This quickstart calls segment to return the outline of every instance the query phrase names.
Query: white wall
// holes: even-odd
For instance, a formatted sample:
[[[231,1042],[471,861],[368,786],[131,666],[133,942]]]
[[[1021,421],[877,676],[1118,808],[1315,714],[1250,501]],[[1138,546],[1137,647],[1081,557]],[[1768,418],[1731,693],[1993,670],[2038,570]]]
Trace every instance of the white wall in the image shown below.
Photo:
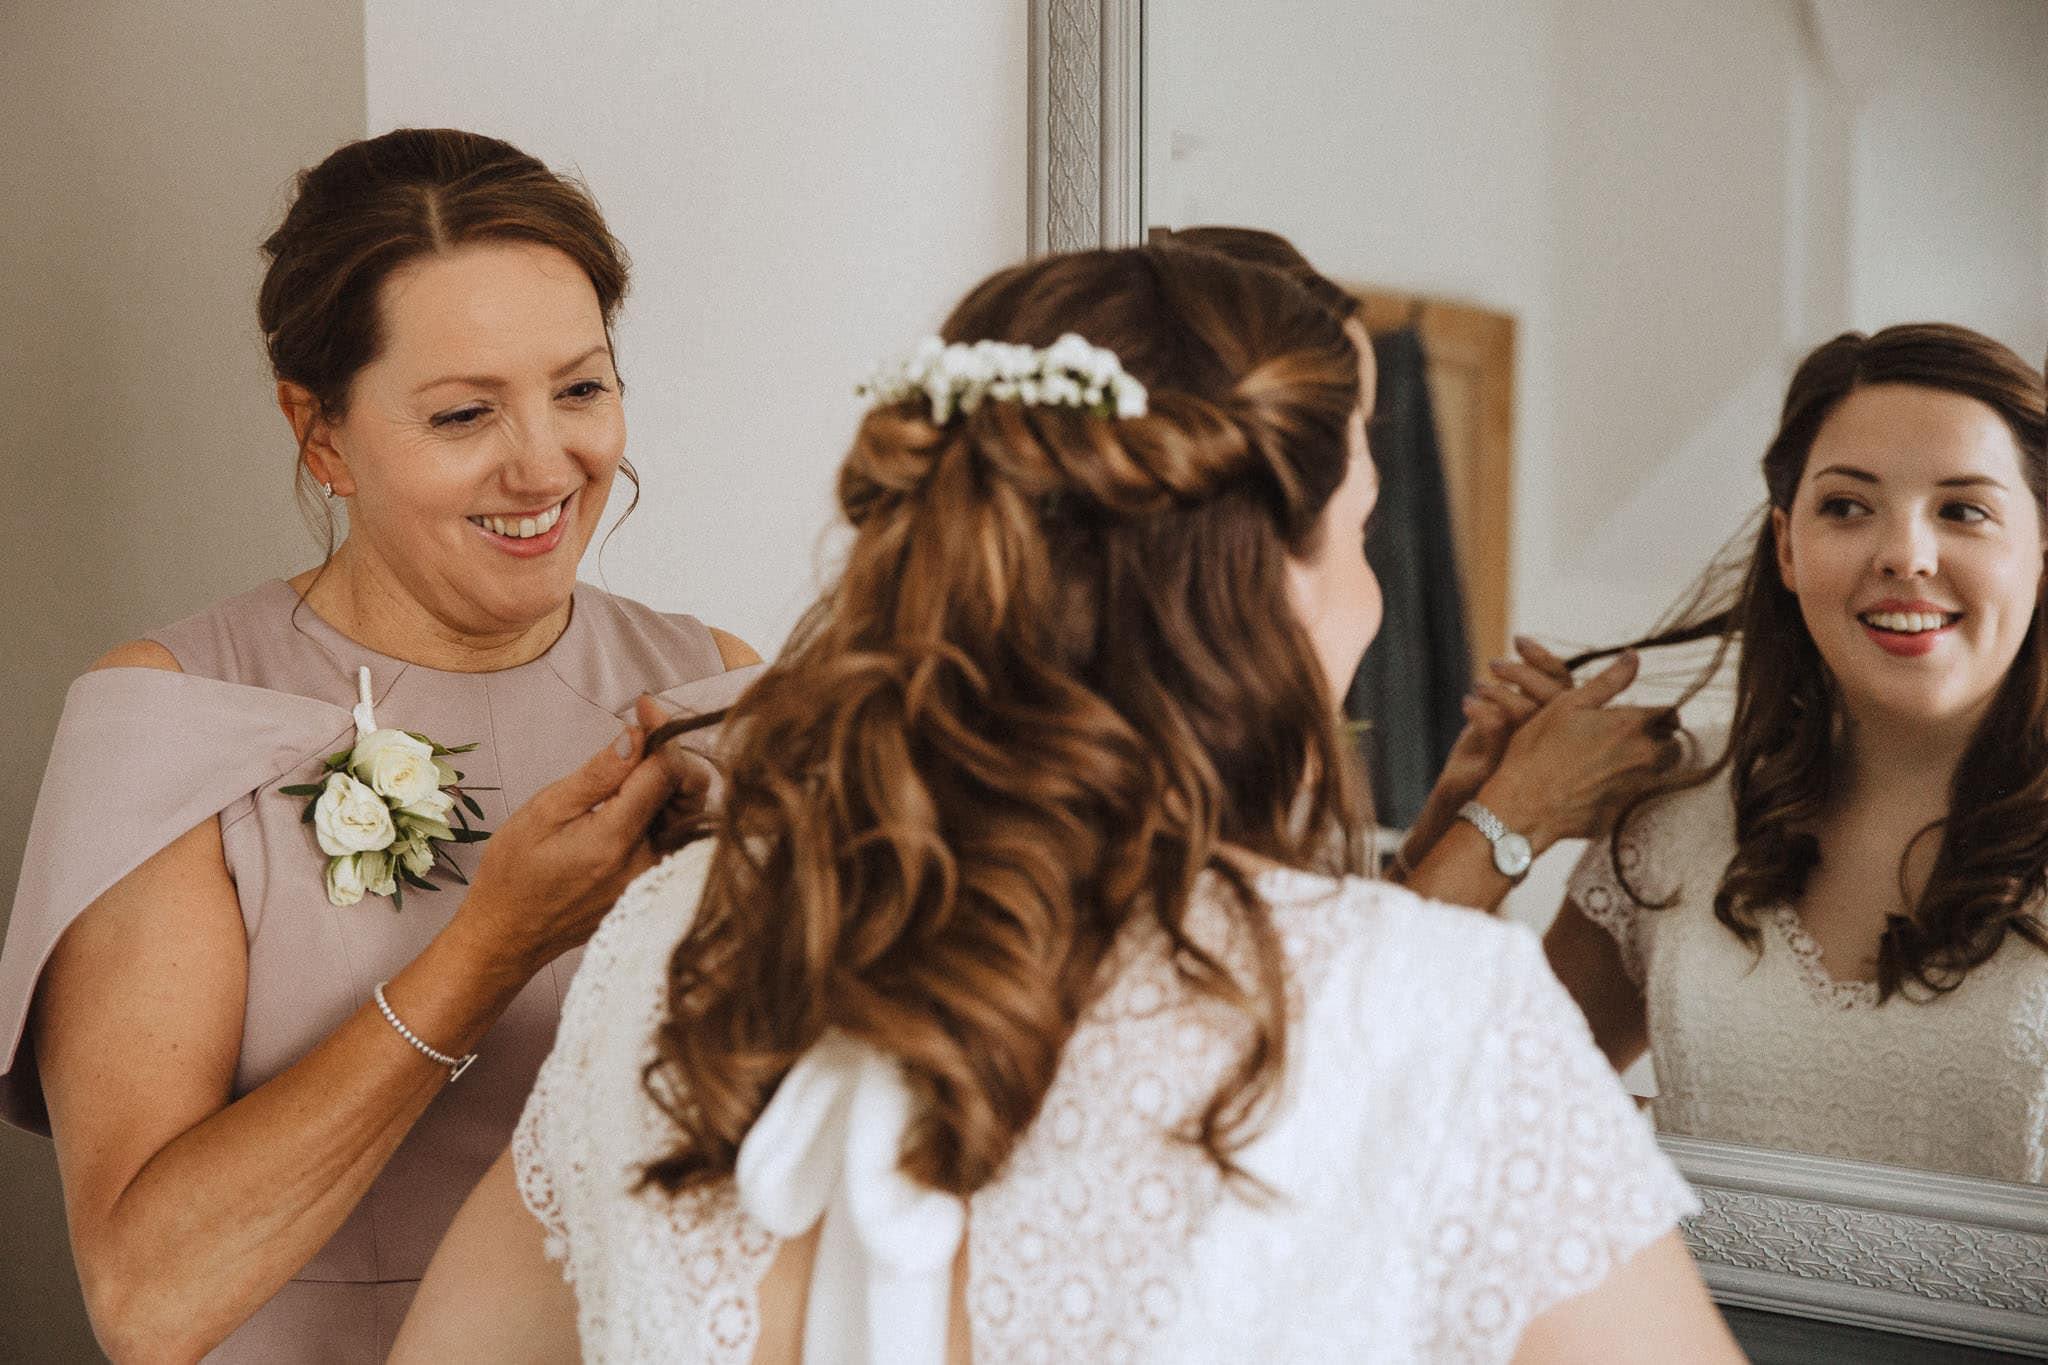
[[[815,592],[832,479],[859,412],[851,385],[935,326],[967,287],[1026,252],[1026,9],[1024,1],[897,0],[889,4],[736,5],[655,0],[573,6],[553,0],[367,0],[368,119],[372,133],[407,124],[466,126],[507,138],[557,166],[579,168],[635,261],[635,280],[619,335],[633,460],[646,483],[641,505],[604,554],[585,561],[584,576],[666,609],[691,611],[772,653]]]
[[[1147,6],[1144,175],[1145,215],[1152,225],[1241,224],[1282,232],[1325,272],[1345,282],[1450,296],[1515,314],[1521,330],[1515,436],[1518,504],[1549,499],[1537,473],[1549,468],[1554,449],[1560,352],[1540,339],[1556,334],[1558,299],[1553,129],[1557,124],[1557,25],[1549,4],[1495,0],[1298,0],[1286,5],[1240,5],[1228,0],[1186,0]],[[1527,564],[1548,562],[1548,521],[1515,527],[1516,581],[1527,581]]]
[[[1978,0],[1930,7],[1912,0],[1816,0],[1827,67],[1855,104],[1852,308],[1858,315],[1891,318],[1938,314],[2023,346],[2031,359],[2040,359],[2040,321],[2048,289],[2041,220],[2048,185],[2048,7],[2035,0]]]

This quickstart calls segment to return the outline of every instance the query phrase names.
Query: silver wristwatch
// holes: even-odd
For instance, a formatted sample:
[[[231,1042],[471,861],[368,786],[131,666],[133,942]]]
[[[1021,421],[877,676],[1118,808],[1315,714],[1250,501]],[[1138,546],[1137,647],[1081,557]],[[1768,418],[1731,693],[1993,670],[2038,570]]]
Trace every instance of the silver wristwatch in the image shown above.
[[[1533,862],[1532,847],[1523,835],[1509,830],[1494,812],[1476,801],[1468,801],[1457,811],[1457,817],[1471,823],[1490,842],[1494,865],[1501,874],[1517,883],[1525,876]]]

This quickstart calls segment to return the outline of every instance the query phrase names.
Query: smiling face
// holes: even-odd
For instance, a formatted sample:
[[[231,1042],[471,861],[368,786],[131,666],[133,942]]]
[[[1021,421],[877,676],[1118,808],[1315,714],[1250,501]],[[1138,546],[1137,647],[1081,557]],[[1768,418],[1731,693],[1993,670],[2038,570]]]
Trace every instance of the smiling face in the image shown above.
[[[1816,435],[1790,510],[1772,511],[1781,581],[1798,597],[1802,617],[1853,718],[1865,723],[1974,723],[1998,691],[2032,622],[2043,577],[2043,525],[2011,428],[1986,404],[1953,392],[1905,384],[1882,384],[1855,390],[1834,409]]]
[[[1323,509],[1308,551],[1289,558],[1289,589],[1295,611],[1307,629],[1334,696],[1341,699],[1382,622],[1383,600],[1380,586],[1364,555],[1364,530],[1378,498],[1379,482],[1365,434],[1377,382],[1373,349],[1363,327],[1355,319],[1345,324],[1359,353],[1362,403],[1352,416],[1348,432],[1350,458],[1345,477]]]
[[[385,583],[395,585],[451,633],[482,637],[522,631],[566,608],[579,562],[598,525],[624,452],[625,422],[602,313],[591,281],[569,257],[547,246],[490,241],[422,258],[393,272],[379,296],[383,349],[351,384],[345,416],[325,428],[317,474],[349,500],[348,554]]]

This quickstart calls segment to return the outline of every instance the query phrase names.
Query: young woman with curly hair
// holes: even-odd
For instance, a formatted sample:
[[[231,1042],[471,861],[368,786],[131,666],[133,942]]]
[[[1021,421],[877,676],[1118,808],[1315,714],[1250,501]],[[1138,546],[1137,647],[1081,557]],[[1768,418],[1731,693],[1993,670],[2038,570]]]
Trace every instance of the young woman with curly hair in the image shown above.
[[[1334,700],[1379,624],[1379,596],[1361,547],[1377,484],[1365,440],[1372,370],[1335,313],[1281,273],[1197,248],[1162,246],[1043,259],[999,274],[966,297],[908,384],[885,385],[857,433],[837,488],[854,536],[843,575],[730,717],[726,799],[707,832],[635,884],[594,939],[511,1154],[482,1183],[439,1254],[395,1358],[753,1361],[1259,1360],[1714,1361],[1737,1359],[1674,1229],[1692,1203],[1523,929],[1362,877],[1361,802]]]
[[[2042,375],[2001,344],[1957,326],[1926,324],[1838,336],[1809,355],[1795,374],[1763,466],[1769,505],[1728,602],[1639,645],[1716,638],[1740,651],[1730,732],[1701,737],[1702,766],[1644,797],[1586,854],[1547,942],[1550,957],[1617,1067],[1654,1052],[1661,1130],[2038,1183],[2048,1168],[2048,930],[2038,912],[2048,876],[2048,634],[2044,634],[2044,510],[2048,502]]]

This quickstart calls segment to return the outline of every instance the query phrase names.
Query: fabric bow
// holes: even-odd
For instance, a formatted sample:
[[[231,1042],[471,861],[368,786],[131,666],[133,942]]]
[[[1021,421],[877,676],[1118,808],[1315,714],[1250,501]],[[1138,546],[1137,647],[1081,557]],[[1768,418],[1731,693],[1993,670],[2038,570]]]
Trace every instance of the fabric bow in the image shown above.
[[[739,1147],[735,1181],[742,1209],[782,1239],[801,1236],[823,1219],[808,1298],[803,1359],[810,1365],[941,1365],[945,1362],[951,1297],[951,1267],[966,1225],[964,1200],[917,1183],[899,1169],[903,1143],[914,1114],[914,1100],[898,1062],[832,1029],[798,1060]]]

